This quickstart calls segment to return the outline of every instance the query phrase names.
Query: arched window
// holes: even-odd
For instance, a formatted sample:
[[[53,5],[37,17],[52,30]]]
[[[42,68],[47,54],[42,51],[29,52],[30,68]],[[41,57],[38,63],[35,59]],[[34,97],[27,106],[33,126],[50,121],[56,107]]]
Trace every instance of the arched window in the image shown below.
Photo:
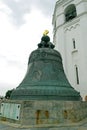
[[[65,10],[65,21],[67,22],[71,20],[77,16],[76,8],[74,4],[72,4],[68,6]]]

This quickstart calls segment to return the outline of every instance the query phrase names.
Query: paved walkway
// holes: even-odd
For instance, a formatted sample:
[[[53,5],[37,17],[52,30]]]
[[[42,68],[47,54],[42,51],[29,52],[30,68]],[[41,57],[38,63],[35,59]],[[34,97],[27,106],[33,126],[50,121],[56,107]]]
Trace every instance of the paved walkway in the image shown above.
[[[59,126],[57,125],[53,127],[51,125],[49,128],[49,126],[46,128],[21,128],[17,125],[12,124],[8,123],[0,122],[0,130],[87,130],[87,122],[85,122],[87,121],[83,122],[80,124],[78,125],[80,126],[76,125],[70,125],[66,127],[67,126],[61,126],[63,125]]]
[[[2,122],[0,122],[0,130],[31,130],[28,128],[29,129],[21,128],[14,127]]]

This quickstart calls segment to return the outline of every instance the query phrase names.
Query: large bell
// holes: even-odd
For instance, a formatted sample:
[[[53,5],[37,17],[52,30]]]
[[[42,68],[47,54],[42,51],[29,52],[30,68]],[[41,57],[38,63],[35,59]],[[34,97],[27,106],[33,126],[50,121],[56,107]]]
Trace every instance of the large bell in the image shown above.
[[[53,49],[54,47],[54,45],[50,42],[50,38],[48,36],[44,36],[41,38],[41,42],[38,45],[38,49],[37,49],[31,53],[30,58],[29,56],[28,68],[27,72],[23,80],[16,89],[17,90],[14,90],[11,96],[12,101],[13,100],[17,99],[15,100],[68,100],[66,101],[70,100],[75,101],[81,100],[81,96],[80,96],[79,92],[78,92],[71,86],[66,77],[63,69],[62,60],[61,56],[59,52]]]

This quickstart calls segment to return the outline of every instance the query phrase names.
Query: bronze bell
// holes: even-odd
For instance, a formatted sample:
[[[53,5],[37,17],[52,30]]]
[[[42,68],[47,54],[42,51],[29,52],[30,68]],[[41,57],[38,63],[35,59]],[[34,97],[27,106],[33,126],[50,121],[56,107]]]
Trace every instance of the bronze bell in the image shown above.
[[[38,45],[38,49],[32,52],[29,58],[28,65],[28,69],[26,74],[23,80],[16,89],[12,92],[11,97],[12,100],[58,100],[77,101],[81,100],[81,98],[80,93],[75,90],[70,84],[67,79],[65,74],[64,71],[62,63],[62,59],[60,54],[58,51],[54,50],[54,46],[50,41],[50,40],[49,36],[45,35],[41,38],[41,42]]]

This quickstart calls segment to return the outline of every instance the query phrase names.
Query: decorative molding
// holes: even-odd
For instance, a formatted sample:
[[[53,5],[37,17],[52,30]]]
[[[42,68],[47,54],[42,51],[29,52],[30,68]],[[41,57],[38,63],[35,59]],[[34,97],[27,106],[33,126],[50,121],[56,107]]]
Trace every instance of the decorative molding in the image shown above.
[[[67,6],[71,4],[75,4],[74,1],[75,0],[68,0],[70,1],[65,1],[67,2],[63,4],[63,7]]]
[[[60,6],[65,3],[66,4],[75,0],[59,0],[56,2],[56,6]]]
[[[81,25],[78,23],[73,25],[72,25],[68,27],[64,28],[64,32],[68,31],[72,31],[71,30],[76,28],[76,27]]]
[[[75,4],[78,5],[84,2],[87,2],[87,0],[81,0],[77,3]]]
[[[78,18],[74,19],[68,22],[64,25],[64,29],[65,33],[67,30],[71,31],[72,27],[74,29],[78,26],[80,26],[80,22],[79,24],[80,20],[79,18],[77,19]]]
[[[78,17],[75,18],[70,21],[65,23],[64,28],[70,27],[70,26],[80,22],[80,18],[76,18]]]

